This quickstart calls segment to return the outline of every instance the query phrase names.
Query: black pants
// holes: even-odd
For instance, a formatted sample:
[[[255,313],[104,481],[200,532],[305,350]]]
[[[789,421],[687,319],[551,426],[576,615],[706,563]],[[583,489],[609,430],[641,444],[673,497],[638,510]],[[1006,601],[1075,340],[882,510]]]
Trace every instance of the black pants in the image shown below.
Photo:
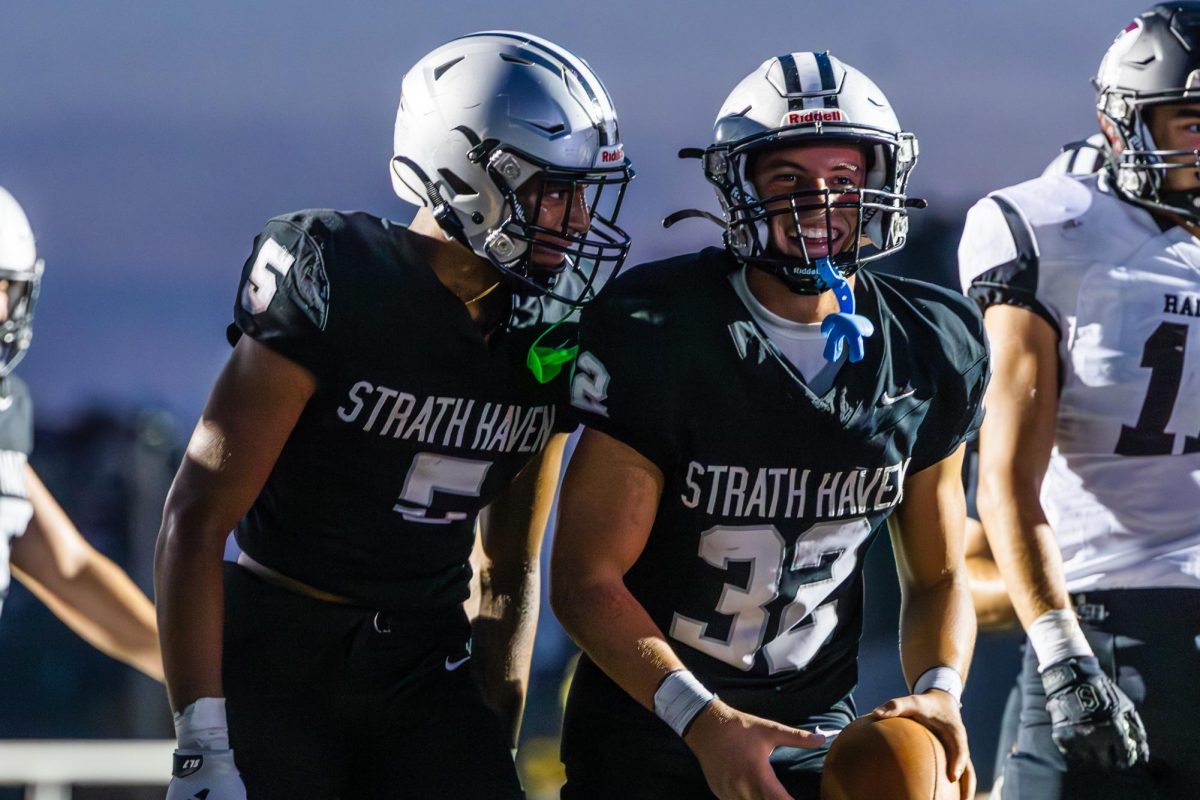
[[[461,798],[520,800],[523,796],[499,718],[486,706],[463,658],[467,653],[470,625],[460,609],[434,614],[387,614],[315,600],[265,583],[242,567],[225,564],[226,605],[223,670],[231,742],[250,800],[345,800]]]
[[[562,756],[568,780],[560,796],[565,800],[714,800],[697,759],[679,735],[601,674],[592,662],[582,659],[568,697],[563,733]],[[769,758],[779,780],[796,800],[819,800],[821,772],[828,748],[808,749],[780,747]],[[810,730],[842,729],[856,717],[853,701],[845,696],[824,713],[777,721]]]
[[[1100,663],[1135,704],[1146,726],[1151,754],[1150,767],[1124,772],[1102,772],[1092,769],[1069,770],[1051,738],[1049,717],[1033,648],[1027,645],[1020,681],[1022,701],[1016,750],[1005,763],[1002,795],[1005,800],[1095,800],[1136,798],[1140,800],[1200,797],[1200,626],[1200,589],[1145,589],[1089,592],[1074,599],[1084,621],[1084,631]]]

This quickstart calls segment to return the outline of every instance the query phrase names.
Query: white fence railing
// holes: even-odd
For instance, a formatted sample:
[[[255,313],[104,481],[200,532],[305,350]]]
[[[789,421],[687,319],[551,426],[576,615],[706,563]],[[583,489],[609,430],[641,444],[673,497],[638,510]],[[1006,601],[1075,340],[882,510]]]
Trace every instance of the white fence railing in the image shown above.
[[[174,740],[0,740],[0,786],[26,786],[25,800],[71,800],[73,785],[146,786],[165,786],[169,781]]]

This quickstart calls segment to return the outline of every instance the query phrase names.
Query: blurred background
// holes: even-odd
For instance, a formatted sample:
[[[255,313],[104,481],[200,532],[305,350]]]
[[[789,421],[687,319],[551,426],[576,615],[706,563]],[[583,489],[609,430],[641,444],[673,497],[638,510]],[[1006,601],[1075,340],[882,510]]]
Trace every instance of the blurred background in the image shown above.
[[[945,283],[954,283],[954,251],[966,208],[987,191],[1036,176],[1062,145],[1095,131],[1089,80],[1110,40],[1144,5],[1123,0],[961,0],[647,3],[621,0],[592,5],[546,1],[421,3],[211,0],[202,4],[4,0],[0,53],[0,182],[25,206],[47,265],[31,353],[18,369],[36,399],[35,467],[88,538],[150,592],[152,548],[164,496],[187,436],[228,350],[224,337],[240,267],[265,219],[304,206],[362,209],[406,222],[414,211],[392,196],[387,170],[400,78],[413,61],[443,41],[477,29],[523,29],[551,39],[587,58],[606,83],[620,113],[624,143],[638,173],[620,222],[635,237],[630,265],[718,242],[717,228],[694,220],[663,232],[659,220],[680,207],[718,208],[695,163],[676,160],[678,148],[706,144],[715,112],[734,84],[771,54],[825,48],[876,80],[922,146],[910,193],[930,199],[929,210],[916,213],[909,247],[881,267]],[[172,731],[162,688],[86,647],[18,585],[0,622],[0,739],[166,737]],[[573,650],[547,609],[541,623],[522,759],[532,797],[555,797],[559,688]],[[896,653],[898,593],[886,536],[881,536],[868,563],[868,618],[862,645],[860,710],[904,691]],[[1017,670],[1019,636],[981,635],[964,708],[982,786],[990,784],[999,712]],[[79,798],[158,797],[162,790],[82,789]],[[0,788],[0,800],[21,796],[20,790]]]

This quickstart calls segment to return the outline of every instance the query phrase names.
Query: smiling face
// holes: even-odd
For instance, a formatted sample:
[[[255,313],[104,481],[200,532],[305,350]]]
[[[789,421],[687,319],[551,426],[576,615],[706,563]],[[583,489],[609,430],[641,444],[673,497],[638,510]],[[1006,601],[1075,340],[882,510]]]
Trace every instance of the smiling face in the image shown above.
[[[854,191],[864,185],[867,169],[867,158],[863,147],[850,143],[832,143],[827,141],[806,143],[772,149],[751,160],[749,177],[768,212],[769,248],[778,254],[799,259],[813,260],[850,250],[858,239],[859,195]],[[795,198],[796,214],[792,213],[790,194],[798,192],[817,192],[828,188],[831,207],[827,210],[824,195],[814,194]]]

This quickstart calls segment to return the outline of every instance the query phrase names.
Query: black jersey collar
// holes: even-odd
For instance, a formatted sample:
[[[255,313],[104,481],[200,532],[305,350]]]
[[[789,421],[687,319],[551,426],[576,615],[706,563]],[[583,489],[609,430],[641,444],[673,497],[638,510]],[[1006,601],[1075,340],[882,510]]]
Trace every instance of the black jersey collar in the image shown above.
[[[729,269],[713,271],[721,284],[724,301],[720,307],[722,327],[729,332],[727,338],[728,346],[734,349],[735,358],[747,369],[772,371],[780,377],[787,392],[805,400],[817,411],[836,417],[845,425],[863,410],[870,411],[879,392],[881,371],[885,363],[890,362],[890,327],[887,320],[881,319],[877,288],[873,277],[865,271],[857,272],[854,292],[858,311],[876,324],[876,333],[865,341],[865,359],[856,363],[845,362],[841,365],[828,389],[819,395],[812,390],[800,374],[775,347],[737,295],[727,278]]]

